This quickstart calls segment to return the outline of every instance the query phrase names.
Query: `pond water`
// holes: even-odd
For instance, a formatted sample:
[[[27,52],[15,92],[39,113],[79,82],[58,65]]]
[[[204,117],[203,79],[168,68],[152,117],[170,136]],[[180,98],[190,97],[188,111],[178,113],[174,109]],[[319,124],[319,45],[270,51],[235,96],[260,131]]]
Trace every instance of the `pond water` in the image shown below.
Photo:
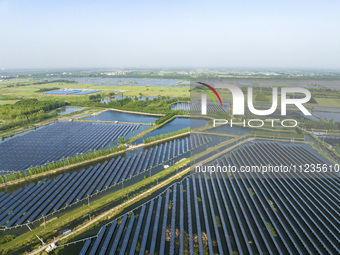
[[[77,107],[70,107],[68,106],[63,109],[58,111],[58,115],[64,115],[78,111],[82,110],[83,109],[85,108]]]
[[[161,127],[160,128],[153,131],[140,138],[135,142],[136,144],[143,143],[143,139],[150,137],[168,133],[186,128],[191,126],[192,127],[201,127],[207,124],[208,120],[207,119],[193,118],[192,119],[188,118],[175,118],[175,119]]]
[[[122,99],[128,97],[126,96],[116,96],[114,97],[101,99],[100,101],[101,103],[105,103],[107,104],[108,102],[117,100]],[[155,98],[159,98],[156,96],[142,96],[137,98],[139,99],[137,100],[141,101],[145,101],[147,97],[149,100],[153,100]],[[135,98],[134,96],[133,96],[127,96],[134,99],[133,100],[134,102]],[[170,97],[170,99],[172,99],[175,97]]]
[[[110,102],[110,101],[114,101],[126,98],[126,97],[135,98],[132,96],[113,96],[115,97],[108,98],[104,98],[99,101],[102,103],[106,103],[106,104]]]
[[[139,99],[137,100],[141,101],[145,101],[147,97],[149,100],[153,100],[154,98],[158,98],[158,96],[142,96],[137,98]],[[170,97],[170,99],[173,99],[175,97]]]
[[[247,128],[236,126],[231,127],[227,125],[221,125],[214,128],[207,130],[207,132],[212,133],[220,133],[225,134],[238,135],[242,135],[250,132],[254,130],[251,128]]]
[[[323,119],[328,120],[326,121],[330,121],[332,118],[334,121],[335,122],[340,122],[340,113],[323,112],[315,111],[314,112],[315,114]]]
[[[327,107],[311,106],[307,106],[307,108],[312,109],[314,109],[314,111],[327,111],[336,112],[340,112],[340,108],[331,107]]]
[[[321,120],[313,115],[305,115],[301,113],[300,116],[301,114],[301,118],[302,117],[309,120],[315,121],[319,121]]]
[[[146,101],[146,98],[150,99],[148,100],[153,100],[155,98],[159,98],[155,96],[140,96],[142,97],[138,97],[138,101]]]
[[[83,120],[100,121],[117,121],[121,122],[142,123],[154,123],[159,117],[152,116],[148,115],[137,114],[121,112],[109,110],[110,111],[105,111],[101,113],[98,115],[93,115]]]

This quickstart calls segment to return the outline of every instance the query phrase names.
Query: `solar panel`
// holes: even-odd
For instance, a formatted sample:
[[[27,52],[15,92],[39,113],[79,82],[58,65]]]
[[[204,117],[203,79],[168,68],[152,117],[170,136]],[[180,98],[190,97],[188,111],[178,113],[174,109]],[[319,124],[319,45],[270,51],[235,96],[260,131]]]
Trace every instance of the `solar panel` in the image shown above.
[[[205,254],[204,253],[202,238],[202,232],[200,220],[200,214],[199,212],[198,197],[199,199],[196,186],[195,178],[196,177],[192,178],[193,183],[194,197],[195,210],[196,218],[197,233],[198,237],[199,250],[199,254],[201,255]]]
[[[118,254],[123,255],[124,255],[129,241],[135,219],[135,215],[133,214],[132,214],[130,219],[128,227],[125,235],[124,240],[122,244],[120,249],[120,253]]]
[[[106,231],[107,227],[105,226],[103,226],[100,230],[96,240],[89,254],[90,255],[95,255],[99,246],[104,235]]]
[[[117,221],[115,219],[111,225],[111,226],[108,233],[106,237],[103,245],[100,250],[99,255],[105,255],[110,243],[114,232],[117,225]]]
[[[129,255],[131,255],[135,254],[137,245],[139,239],[139,235],[141,231],[142,224],[144,219],[144,215],[146,210],[146,206],[145,203],[142,207],[139,217],[135,232],[134,237],[133,237],[131,246]]]
[[[166,234],[167,222],[168,218],[168,214],[169,208],[168,210],[169,203],[170,189],[167,189],[165,199],[165,204],[163,216],[163,220],[161,234],[161,238],[159,254],[164,254],[165,252],[165,248]]]
[[[91,244],[91,240],[89,239],[87,240],[86,241],[80,253],[78,254],[80,255],[84,255],[88,252],[87,251],[89,248]]]
[[[152,215],[153,211],[154,201],[153,199],[150,203],[148,213],[147,219],[146,223],[144,227],[144,232],[143,237],[141,243],[140,250],[139,254],[141,255],[145,253],[145,251],[146,243],[148,239],[149,231],[151,220]]]
[[[338,181],[328,178],[309,179],[305,178],[283,178],[298,176],[293,173],[279,173],[280,178],[272,178],[256,172],[252,175],[246,175],[238,172],[232,173],[215,172],[210,174],[204,173],[187,178],[178,184],[173,185],[157,198],[123,216],[121,225],[115,236],[107,237],[113,244],[111,248],[113,254],[124,254],[128,251],[130,255],[137,253],[162,254],[182,254],[186,252],[190,254],[230,254],[238,252],[244,254],[320,254],[338,254],[339,249],[338,245],[336,218],[337,202],[332,199],[340,196],[332,189],[337,187]],[[281,158],[285,164],[290,160],[294,163],[300,159],[317,160],[303,150],[287,146],[283,148],[275,144],[255,143],[252,145],[245,145],[233,150],[227,157],[223,156],[214,161],[213,164],[235,166],[260,164],[263,159],[276,163],[278,152],[287,154]],[[206,143],[204,136],[196,135],[192,141],[200,146]],[[150,160],[159,153],[155,148],[151,154]],[[175,141],[172,148],[179,145],[179,141]],[[105,253],[109,250],[109,240]],[[138,221],[135,225],[136,218],[139,212]],[[156,209],[154,203],[158,200]],[[131,215],[130,222],[127,215]]]
[[[180,188],[180,222],[179,244],[179,248],[180,254],[184,254],[184,205],[183,190],[183,186],[181,183]]]
[[[123,217],[118,230],[116,235],[109,254],[112,255],[114,255],[116,252],[119,242],[121,238],[122,233],[123,233],[126,222],[128,218],[127,214],[126,213]]]
[[[1,170],[22,171],[28,168],[42,165],[53,161],[57,161],[67,157],[76,156],[77,153],[86,153],[90,150],[96,150],[106,145],[111,140],[126,135],[139,125],[131,124],[98,123],[88,122],[80,122],[74,121],[72,122],[60,121],[37,129],[37,130],[27,133],[21,136],[16,136],[11,139],[0,144],[0,160]]]
[[[173,187],[173,192],[172,209],[171,223],[170,242],[170,249],[169,254],[174,254],[175,252],[175,243],[176,225],[175,227],[176,221],[176,207],[177,201],[176,203],[177,195],[177,183],[175,183]]]
[[[194,253],[193,234],[193,228],[192,215],[191,204],[190,179],[188,178],[186,178],[186,186],[187,202],[187,206],[188,224],[188,233],[189,251],[190,255],[193,255]]]
[[[158,199],[157,209],[156,211],[156,215],[154,221],[154,226],[151,239],[151,243],[150,250],[149,254],[154,254],[155,252],[157,236],[159,225],[160,214],[161,210],[162,202],[162,197],[161,195]]]

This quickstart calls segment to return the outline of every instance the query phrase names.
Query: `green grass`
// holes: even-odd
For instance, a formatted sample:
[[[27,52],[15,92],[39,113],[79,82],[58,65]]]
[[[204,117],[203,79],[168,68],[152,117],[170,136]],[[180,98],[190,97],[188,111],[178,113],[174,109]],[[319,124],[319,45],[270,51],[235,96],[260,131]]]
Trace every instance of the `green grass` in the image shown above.
[[[279,132],[261,131],[252,131],[249,133],[253,136],[266,137],[274,137],[290,139],[303,139],[304,137],[304,135],[303,134],[299,134],[291,132],[292,133]]]
[[[255,194],[252,188],[248,188],[249,192],[251,196],[254,196]]]
[[[0,105],[11,104],[13,104],[17,102],[19,100],[0,100]]]
[[[273,237],[277,237],[277,234],[274,228],[270,222],[266,222],[267,224],[267,226],[269,230]]]
[[[318,104],[318,106],[325,107],[335,107],[340,108],[340,101],[339,99],[331,98],[315,98]]]

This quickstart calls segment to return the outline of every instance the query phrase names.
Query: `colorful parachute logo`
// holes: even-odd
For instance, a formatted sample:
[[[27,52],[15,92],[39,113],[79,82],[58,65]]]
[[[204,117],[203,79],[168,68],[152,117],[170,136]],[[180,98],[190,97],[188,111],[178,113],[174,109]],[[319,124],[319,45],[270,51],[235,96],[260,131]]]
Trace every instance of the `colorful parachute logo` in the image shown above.
[[[222,102],[220,97],[216,90],[211,86],[205,83],[201,82],[197,82],[197,83],[202,85],[208,88],[216,95],[219,100],[221,106],[222,106]],[[212,93],[208,90],[200,87],[197,87],[197,88],[202,90],[206,92],[213,100],[215,104],[216,106],[217,104],[215,98],[214,98]]]

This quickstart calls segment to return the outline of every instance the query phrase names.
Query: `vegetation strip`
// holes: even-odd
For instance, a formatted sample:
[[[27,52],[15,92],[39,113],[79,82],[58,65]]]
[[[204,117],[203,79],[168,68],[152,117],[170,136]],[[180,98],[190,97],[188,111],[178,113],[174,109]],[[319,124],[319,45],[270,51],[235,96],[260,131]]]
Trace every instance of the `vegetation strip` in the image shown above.
[[[163,140],[163,139],[176,136],[180,134],[187,133],[189,134],[190,128],[189,126],[188,128],[180,129],[182,130],[175,131],[168,133],[155,136],[145,138],[144,140],[143,138],[143,144],[147,144],[151,142]]]

